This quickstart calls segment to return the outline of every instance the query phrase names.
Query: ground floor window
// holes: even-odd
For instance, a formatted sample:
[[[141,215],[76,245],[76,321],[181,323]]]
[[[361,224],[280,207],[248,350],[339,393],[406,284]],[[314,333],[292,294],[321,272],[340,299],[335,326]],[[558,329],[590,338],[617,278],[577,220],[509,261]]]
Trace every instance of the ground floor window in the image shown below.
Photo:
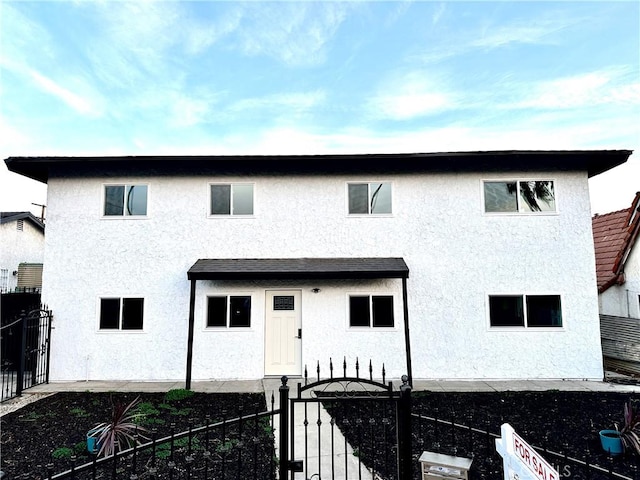
[[[393,300],[393,296],[389,295],[351,295],[349,298],[349,327],[394,327]]]
[[[144,298],[128,298],[110,297],[110,298],[100,298],[100,330],[143,330],[144,305]]]
[[[562,322],[561,299],[559,295],[489,295],[489,314],[491,327],[528,327],[532,328],[541,327],[562,327]]]
[[[251,296],[233,296],[221,295],[219,296],[209,296],[207,299],[207,327],[212,327],[247,328],[251,326]]]

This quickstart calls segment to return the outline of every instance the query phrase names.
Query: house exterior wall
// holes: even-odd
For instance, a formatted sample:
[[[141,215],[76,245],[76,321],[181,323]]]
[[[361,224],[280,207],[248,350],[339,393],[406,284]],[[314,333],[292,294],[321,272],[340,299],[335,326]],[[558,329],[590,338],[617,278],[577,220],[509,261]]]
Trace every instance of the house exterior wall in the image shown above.
[[[42,263],[44,256],[44,248],[45,244],[44,233],[29,221],[24,218],[22,231],[18,230],[16,221],[0,224],[0,270],[7,270],[6,285],[0,283],[0,288],[4,291],[11,291],[15,289],[17,285],[17,276],[12,275],[14,271],[18,271],[19,263]]]
[[[623,317],[640,318],[640,249],[636,244],[630,254],[625,265],[625,282],[621,285],[614,285],[599,295],[600,308],[600,312],[605,315],[610,315]]]
[[[574,378],[603,378],[600,344],[594,254],[586,173],[564,172],[496,174],[452,173],[368,175],[329,175],[214,177],[205,176],[109,177],[67,178],[50,174],[43,298],[55,312],[51,377],[53,381],[95,379],[182,380],[185,376],[190,286],[186,272],[198,258],[381,257],[403,257],[409,267],[408,300],[414,378],[453,379]],[[301,291],[303,337],[302,362],[313,373],[318,360],[325,369],[330,357],[338,367],[344,356],[367,365],[371,357],[376,373],[384,363],[389,378],[406,374],[402,310],[402,281],[388,280],[197,282],[192,380],[261,378],[263,374],[265,290],[296,289]],[[507,331],[488,327],[487,294],[561,294],[563,328]],[[558,212],[550,215],[490,215],[483,212],[482,180],[517,179],[554,179]],[[396,327],[389,331],[364,331],[347,328],[347,297],[354,292],[393,294]],[[248,330],[211,331],[204,328],[205,296],[209,293],[239,293],[252,295],[252,327]],[[97,330],[99,296],[144,296],[144,329],[140,332],[106,332]],[[208,218],[209,182],[254,182],[254,216],[250,218]],[[393,190],[393,214],[389,216],[350,217],[346,214],[347,181],[391,181]],[[148,184],[148,210],[146,218],[101,218],[104,183]]]

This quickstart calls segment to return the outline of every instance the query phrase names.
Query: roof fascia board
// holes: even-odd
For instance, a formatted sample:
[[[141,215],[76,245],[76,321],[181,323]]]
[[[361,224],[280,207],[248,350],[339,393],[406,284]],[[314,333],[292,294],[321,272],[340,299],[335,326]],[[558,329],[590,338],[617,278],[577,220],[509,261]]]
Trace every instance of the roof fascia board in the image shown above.
[[[273,172],[330,174],[355,171],[394,172],[441,171],[446,172],[479,171],[494,171],[551,170],[586,171],[590,177],[599,174],[625,162],[631,154],[632,150],[515,151],[508,151],[377,154],[359,154],[242,156],[128,156],[108,157],[104,156],[80,157],[11,157],[4,160],[9,170],[44,183],[48,181],[50,175],[58,171],[70,176],[95,175],[96,170],[113,170],[126,172],[145,170],[149,173],[158,175],[177,174],[192,174],[194,170],[204,173]]]

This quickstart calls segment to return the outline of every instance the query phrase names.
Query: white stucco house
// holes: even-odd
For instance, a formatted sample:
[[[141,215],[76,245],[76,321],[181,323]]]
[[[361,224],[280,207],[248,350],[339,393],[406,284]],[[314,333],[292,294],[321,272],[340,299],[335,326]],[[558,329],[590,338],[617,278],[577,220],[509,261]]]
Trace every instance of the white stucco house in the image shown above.
[[[29,212],[0,212],[0,292],[12,292],[18,290],[37,290],[41,288],[42,278],[42,266],[44,258],[45,241],[44,236],[45,227],[43,221]]]
[[[6,160],[9,170],[48,184],[48,212],[43,297],[55,314],[55,328],[52,333],[51,380],[58,381],[93,379],[164,380],[252,379],[275,375],[301,375],[306,364],[313,373],[317,364],[372,361],[376,373],[383,363],[389,378],[408,373],[414,378],[445,379],[603,378],[588,178],[625,162],[632,152],[620,151],[513,151],[374,155],[135,157],[13,157]]]

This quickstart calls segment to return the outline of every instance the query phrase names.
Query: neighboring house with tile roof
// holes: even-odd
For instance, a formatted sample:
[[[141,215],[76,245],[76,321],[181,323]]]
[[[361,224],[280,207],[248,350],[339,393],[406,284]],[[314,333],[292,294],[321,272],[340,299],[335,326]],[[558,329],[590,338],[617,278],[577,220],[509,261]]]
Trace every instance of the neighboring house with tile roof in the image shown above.
[[[601,215],[595,215],[592,220],[592,224],[596,258],[596,267],[600,309],[600,314],[622,317],[640,318],[640,245],[640,197],[638,191],[629,208]]]
[[[415,378],[436,379],[603,378],[588,178],[624,163],[632,152],[619,151],[520,151],[298,156],[50,157],[16,157],[5,160],[9,170],[48,184],[48,214],[43,299],[54,312],[56,324],[52,333],[51,380],[172,380],[249,379],[299,374],[320,364],[361,361],[363,370],[371,358],[375,372],[384,364],[389,379],[408,373]]]
[[[9,292],[19,290],[23,291],[40,290],[42,283],[42,268],[44,257],[45,240],[44,235],[45,227],[43,221],[29,212],[0,212],[0,292]]]

